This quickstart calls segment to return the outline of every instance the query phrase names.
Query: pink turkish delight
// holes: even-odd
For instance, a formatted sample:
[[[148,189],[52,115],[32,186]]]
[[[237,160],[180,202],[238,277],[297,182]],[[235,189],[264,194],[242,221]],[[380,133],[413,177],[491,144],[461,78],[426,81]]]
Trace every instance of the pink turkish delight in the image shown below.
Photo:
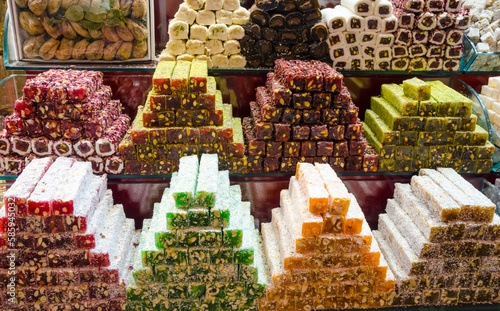
[[[85,158],[86,158],[94,154],[95,150],[93,141],[89,139],[81,139],[73,145],[74,152],[80,157]]]
[[[6,130],[9,135],[25,135],[26,133],[26,128],[23,120],[15,111],[14,113],[8,116],[4,119],[5,127]]]
[[[17,136],[13,136],[11,137],[12,145],[12,151],[22,156],[26,156],[31,153],[31,139],[28,137]]]
[[[22,118],[32,118],[35,116],[36,112],[36,105],[28,101],[27,102],[23,96],[15,101],[14,108],[17,114]]]
[[[53,154],[53,141],[50,140],[45,137],[39,137],[37,138],[33,138],[31,141],[31,148],[33,153],[39,156],[48,156]]]
[[[46,216],[51,215],[52,205],[56,191],[63,183],[72,165],[74,164],[75,160],[71,158],[60,157],[53,163],[43,176],[36,186],[34,190],[29,197],[27,201],[28,203],[28,215],[34,215]]]
[[[107,129],[105,135],[96,142],[96,153],[100,156],[104,157],[113,155],[117,149],[119,144],[128,130],[130,121],[130,117],[124,114],[117,118],[111,127]]]
[[[75,162],[72,166],[70,171],[66,174],[65,179],[59,187],[54,195],[52,205],[52,213],[55,215],[72,215],[76,205],[78,204],[82,204],[82,198],[81,194],[91,181],[92,173],[92,165],[88,162]]]
[[[72,142],[68,140],[64,139],[56,140],[53,144],[53,150],[55,154],[59,157],[67,157],[72,155],[73,153]]]

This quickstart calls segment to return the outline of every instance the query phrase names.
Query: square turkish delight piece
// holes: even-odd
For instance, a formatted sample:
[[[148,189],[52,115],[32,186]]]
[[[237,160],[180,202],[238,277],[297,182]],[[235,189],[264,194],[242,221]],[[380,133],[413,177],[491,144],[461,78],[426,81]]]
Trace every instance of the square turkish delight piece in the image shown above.
[[[317,155],[320,156],[325,156],[329,157],[333,155],[333,152],[334,142],[330,141],[318,141],[317,144]]]
[[[156,160],[156,150],[154,146],[149,144],[146,144],[142,145],[138,145],[136,146],[137,150],[137,156],[138,160],[145,161],[151,161]]]
[[[316,156],[316,142],[312,141],[303,141],[305,142],[301,142],[301,156],[308,157],[312,157]]]
[[[183,142],[184,140],[184,132],[183,128],[177,127],[170,127],[172,128],[167,128],[166,133],[166,139],[167,143],[172,144],[178,144]]]
[[[264,122],[260,122],[255,124],[255,135],[256,139],[261,140],[268,140],[273,139],[273,124],[271,123]]]
[[[181,94],[181,106],[180,108],[185,110],[196,109],[197,109],[198,104],[197,99],[198,101],[198,95],[194,93],[190,93],[186,94]]]
[[[278,141],[278,142],[271,141],[266,143],[266,156],[269,157],[281,157],[282,155],[283,150],[283,146],[282,142]]]
[[[258,173],[263,171],[263,157],[259,156],[248,156],[247,159],[247,167],[248,173]]]
[[[209,110],[214,109],[215,105],[217,87],[216,89],[216,81],[214,77],[208,77],[207,82],[207,91],[198,95],[198,104],[200,108],[207,109]]]
[[[168,154],[167,159],[170,160],[177,160],[181,158],[183,154],[183,146],[180,144],[172,144],[168,145]]]
[[[160,94],[170,94],[171,91],[170,82],[174,68],[175,68],[176,62],[172,61],[163,61],[158,63],[158,64],[153,77],[153,86],[155,93]]]
[[[297,125],[292,127],[292,136],[293,140],[305,140],[309,139],[310,133],[310,127],[306,125]]]
[[[328,138],[331,140],[342,140],[344,139],[345,127],[344,125],[336,125],[334,126],[329,126],[328,131]]]
[[[282,124],[276,123],[278,124],[274,124],[275,133],[274,137],[275,136],[276,141],[281,141],[285,142],[289,140],[291,131],[290,126],[289,124]]]
[[[340,109],[348,107],[352,102],[352,99],[348,90],[346,86],[342,86],[339,93],[336,93],[333,98],[333,108],[340,108]]]
[[[201,143],[211,143],[217,141],[217,132],[215,127],[207,126],[208,127],[203,127],[199,128],[200,142]]]
[[[166,110],[176,110],[181,109],[181,95],[165,95]]]
[[[287,173],[294,173],[296,169],[296,168],[299,158],[295,157],[283,157],[281,160],[280,168],[280,172]]]
[[[289,124],[299,124],[301,120],[302,114],[303,113],[299,110],[298,110],[291,108],[284,108],[283,111],[282,115],[281,122]]]
[[[184,128],[183,131],[183,138],[182,142],[184,143],[193,144],[198,144],[200,140],[200,133],[198,129],[196,128]]]
[[[343,124],[348,124],[355,123],[358,119],[358,113],[359,109],[357,106],[353,105],[349,105],[349,106],[345,108],[340,110],[340,123]]]
[[[67,139],[72,140],[77,140],[81,138],[83,129],[82,125],[79,123],[65,120],[61,120],[61,128],[62,136]]]
[[[185,144],[182,149],[183,155],[184,156],[197,155],[198,153],[198,145],[190,144]]]
[[[166,129],[168,128],[153,128],[149,129],[149,139],[151,144],[155,146],[157,146],[161,144],[165,144],[167,143],[166,136]]]
[[[124,174],[133,175],[140,175],[141,170],[141,166],[142,162],[137,160],[126,160],[124,164],[125,168],[124,169]]]
[[[190,92],[197,93],[203,93],[207,92],[207,83],[208,73],[207,62],[204,60],[193,59],[189,76],[189,88]]]
[[[311,133],[310,135],[312,140],[327,140],[329,135],[328,130],[328,128],[326,124],[322,125],[315,125],[310,128]]]
[[[351,156],[347,158],[347,162],[346,169],[348,171],[362,171],[363,166],[363,157],[361,156]]]
[[[33,118],[29,119],[25,119],[25,124],[27,135],[30,137],[38,137],[43,135],[43,129],[42,122],[37,118]]]
[[[292,94],[293,108],[301,110],[307,109],[311,109],[312,107],[312,97],[311,93],[307,92],[305,93],[294,93]]]
[[[357,140],[361,138],[362,136],[363,130],[363,126],[361,122],[357,123],[351,124],[347,124],[347,126],[345,132],[345,138],[348,139],[353,140]]]
[[[272,99],[276,105],[284,106],[288,106],[291,102],[292,92],[284,85],[277,78],[273,72],[269,72],[267,75],[266,86],[271,94]]]
[[[343,141],[339,141],[335,142],[333,152],[333,157],[346,157],[349,155],[348,142],[345,140],[341,140]]]
[[[327,108],[322,110],[322,115],[321,122],[328,125],[335,125],[339,124],[340,120],[340,110],[338,109],[331,109]]]
[[[265,157],[263,161],[263,171],[268,173],[271,172],[278,172],[279,168],[279,162],[280,158],[277,158]]]
[[[36,104],[26,100],[24,99],[26,98],[22,97],[18,99],[17,99],[14,104],[14,108],[17,114],[22,118],[26,119],[35,117],[36,113]]]
[[[194,126],[198,127],[207,126],[210,124],[208,117],[209,115],[209,111],[205,109],[200,109],[198,110],[193,110],[193,118]]]
[[[301,142],[295,142],[291,141],[289,142],[285,142],[283,145],[283,156],[286,157],[299,157],[300,155]]]
[[[316,124],[320,123],[321,117],[321,110],[317,109],[314,109],[310,110],[304,110],[302,114],[302,122],[306,124]]]
[[[175,125],[181,127],[187,127],[185,126],[192,127],[193,125],[193,115],[192,111],[186,110],[177,110],[176,112],[175,121]]]
[[[329,93],[318,92],[313,94],[313,107],[319,109],[329,108],[331,106],[332,102],[332,95],[333,94]]]
[[[265,141],[255,140],[250,140],[248,143],[248,152],[250,156],[261,156],[265,155],[265,149],[266,143]]]
[[[166,97],[165,95],[157,94],[152,91],[149,94],[149,102],[150,110],[155,111],[163,111],[167,110],[167,104]]]
[[[349,143],[349,155],[364,155],[366,149],[368,144],[366,140],[350,140]]]

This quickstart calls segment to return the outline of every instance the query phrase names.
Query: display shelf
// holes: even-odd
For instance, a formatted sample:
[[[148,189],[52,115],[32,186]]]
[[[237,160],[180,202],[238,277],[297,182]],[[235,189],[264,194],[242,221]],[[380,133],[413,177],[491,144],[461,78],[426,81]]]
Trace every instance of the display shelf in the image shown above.
[[[464,56],[462,60],[465,64],[463,67],[464,73],[469,74],[496,74],[500,73],[500,52],[496,52],[482,53],[478,51],[475,45],[466,34],[464,37]],[[484,66],[488,66],[488,68],[484,68]]]
[[[233,106],[234,116],[239,117],[249,116],[249,102],[255,99],[255,88],[265,84],[266,74],[261,72],[246,73],[238,72],[222,72],[215,74],[219,87],[223,94],[224,102],[229,103]],[[125,112],[134,119],[138,106],[144,104],[148,92],[152,85],[152,73],[137,74],[133,73],[104,73],[104,84],[109,85],[113,93],[113,99],[119,99],[125,108]],[[387,83],[401,83],[407,76],[393,75],[345,75],[344,80],[351,93],[353,101],[360,109],[359,114],[363,120],[365,111],[370,105],[370,97],[379,95],[381,85]],[[454,77],[439,76],[422,76],[423,80],[433,80],[438,79],[462,93],[474,102],[474,111],[478,116],[478,123],[490,133],[490,140],[496,135],[490,123],[484,105],[474,89],[464,82]],[[0,115],[6,115],[12,112],[15,100],[22,96],[23,87],[27,79],[34,78],[36,74],[14,74],[0,81],[0,106]],[[346,176],[353,175],[361,175],[365,176],[380,175],[380,173],[355,173],[343,172]],[[131,175],[118,175],[115,179],[123,179],[132,180],[139,177]],[[151,176],[140,176],[149,180],[157,178],[168,178],[168,175],[155,175]],[[494,164],[500,161],[500,150],[498,156],[494,158]],[[266,174],[272,176],[290,176],[286,174]],[[2,179],[13,179],[15,176],[3,176]],[[391,173],[386,176],[399,175],[402,173]]]

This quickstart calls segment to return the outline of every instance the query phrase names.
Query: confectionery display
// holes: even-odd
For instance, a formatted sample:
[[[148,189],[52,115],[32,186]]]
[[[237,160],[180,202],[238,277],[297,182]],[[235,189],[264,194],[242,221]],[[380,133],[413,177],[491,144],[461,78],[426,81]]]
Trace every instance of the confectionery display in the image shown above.
[[[15,182],[4,194],[4,204],[0,210],[0,248],[2,285],[2,306],[8,310],[121,310],[126,296],[125,283],[134,254],[135,227],[134,220],[125,218],[123,205],[113,205],[113,193],[107,189],[107,175],[93,175],[91,162],[78,162],[73,158],[61,157],[53,161],[50,157],[32,160]],[[15,280],[12,281],[12,263],[15,268]],[[16,291],[13,300],[9,300],[11,291]],[[9,289],[9,283],[13,282],[13,289]]]
[[[111,3],[106,1],[29,1],[9,0],[11,11],[11,16],[15,16],[15,33],[19,49],[20,59],[32,61],[71,62],[96,62],[150,60],[154,52],[150,51],[149,32],[150,15],[149,10],[149,1],[145,0],[115,1]]]
[[[465,8],[470,9],[471,24],[467,31],[467,35],[476,46],[479,52],[498,52],[499,48],[497,44],[500,31],[499,27],[500,19],[499,11],[500,7],[500,1],[475,1],[465,0],[463,6]],[[488,64],[493,71],[493,68],[498,66],[498,64]]]
[[[490,77],[488,80],[488,84],[482,86],[479,96],[481,99],[488,112],[488,115],[491,123],[497,133],[500,133],[500,77]]]
[[[256,0],[250,11],[250,22],[244,26],[245,35],[240,42],[242,54],[246,56],[248,67],[273,67],[275,60],[280,58],[310,60],[308,59],[323,60],[328,60],[328,46],[327,42],[328,30],[326,25],[323,21],[318,0],[294,1],[262,0]]]
[[[229,171],[219,171],[217,154],[202,154],[200,162],[197,156],[187,156],[180,159],[179,171],[173,174],[169,188],[165,189],[160,203],[155,203],[152,219],[145,219],[127,287],[127,310],[256,310],[257,299],[264,295],[268,275],[264,259],[260,235],[255,227],[253,217],[250,213],[250,202],[242,202],[240,186],[230,186]]]
[[[370,146],[363,135],[363,126],[358,116],[358,108],[353,103],[347,87],[342,82],[343,76],[325,63],[318,61],[283,60],[276,60],[275,71],[267,74],[266,86],[256,88],[256,101],[250,103],[251,117],[244,118],[243,125],[246,139],[248,160],[248,172],[294,172],[298,162],[312,162],[328,163],[335,169],[353,171],[377,171],[378,156]]]
[[[396,279],[396,294],[391,301],[393,306],[438,305],[477,304],[498,303],[500,280],[498,273],[498,245],[500,238],[500,217],[494,213],[495,205],[479,191],[451,168],[438,168],[437,170],[427,169],[420,170],[419,176],[414,176],[409,184],[395,183],[394,199],[388,199],[386,213],[379,215],[378,231],[374,231],[373,234],[386,260]]]
[[[250,14],[246,8],[240,6],[239,0],[215,0],[211,1],[185,0],[179,7],[174,19],[170,20],[168,27],[169,40],[164,50],[159,57],[159,61],[173,61],[178,60],[190,61],[194,59],[206,60],[209,68],[244,68],[247,64],[242,52],[240,41],[246,32],[242,26],[249,21]]]
[[[398,70],[419,71],[423,70],[432,71],[438,70],[449,71],[458,71],[460,67],[460,59],[463,55],[463,43],[464,31],[468,29],[470,22],[470,16],[468,10],[462,9],[462,1],[399,1],[394,0],[394,14],[398,19],[398,29],[394,35],[394,41],[392,53],[392,70]]]
[[[118,146],[129,127],[130,117],[122,113],[122,106],[119,100],[111,100],[112,93],[110,87],[103,84],[102,72],[71,70],[49,70],[27,81],[23,89],[23,96],[14,103],[14,112],[5,118],[5,128],[0,134],[0,153],[2,157],[0,168],[10,174],[19,174],[27,162],[36,157],[57,156],[84,159],[92,163],[94,173],[104,173],[119,174],[123,169],[123,163],[115,155],[118,150]]]
[[[398,29],[398,21],[393,12],[393,6],[391,2],[386,0],[380,0],[375,2],[369,1],[341,1],[341,3],[333,8],[327,8],[322,10],[323,17],[330,31],[328,42],[330,49],[330,57],[333,62],[333,67],[338,70],[391,70],[391,66],[393,62],[392,48],[394,41],[394,34]]]
[[[438,80],[426,82],[416,78],[404,80],[402,85],[394,84],[383,84],[381,88],[381,96],[371,98],[371,105],[365,114],[364,127],[365,135],[379,156],[378,171],[391,171],[408,172],[417,171],[422,168],[450,167],[462,173],[485,173],[490,171],[492,166],[492,157],[495,147],[488,140],[488,132],[477,124],[477,116],[472,113],[472,101]]]
[[[346,188],[333,169],[327,164],[298,163],[296,176],[291,177],[289,187],[280,193],[280,208],[272,209],[272,223],[262,223],[261,228],[266,259],[271,275],[267,284],[265,298],[259,299],[259,310],[292,310],[374,308],[387,307],[394,295],[395,279],[384,258],[356,199]]]
[[[217,89],[215,77],[208,77],[207,61],[195,59],[191,62],[185,61],[168,61],[160,62],[153,77],[153,88],[150,92],[144,106],[140,106],[136,117],[132,124],[131,131],[125,135],[119,146],[120,155],[124,162],[124,174],[133,174],[149,175],[158,174],[170,174],[178,168],[180,157],[190,155],[200,155],[204,153],[218,153],[221,168],[227,169],[233,173],[246,173],[247,159],[244,153],[244,142],[241,119],[232,117],[232,106],[228,104],[223,104],[222,93]]]

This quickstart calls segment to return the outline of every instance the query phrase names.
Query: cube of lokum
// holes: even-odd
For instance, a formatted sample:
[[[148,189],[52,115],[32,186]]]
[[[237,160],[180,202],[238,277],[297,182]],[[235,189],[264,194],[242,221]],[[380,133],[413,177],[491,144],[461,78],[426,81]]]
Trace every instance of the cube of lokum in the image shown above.
[[[290,104],[292,95],[291,91],[286,87],[278,80],[273,72],[269,72],[267,75],[266,86],[272,96],[273,100],[276,105],[284,106],[288,106]]]
[[[349,155],[348,144],[346,140],[341,140],[343,141],[339,141],[335,142],[334,147],[333,157],[346,157]]]
[[[382,144],[399,144],[399,131],[391,131],[382,119],[376,113],[369,109],[365,113],[365,121],[377,138]]]
[[[179,166],[179,173],[177,176],[177,181],[173,186],[171,192],[174,199],[177,207],[182,208],[186,208],[190,207],[193,203],[195,193],[198,171],[198,160],[197,156],[190,156],[181,158]]]
[[[427,83],[415,77],[416,78],[408,79],[403,81],[403,89],[404,95],[415,100],[420,101],[426,101],[430,99],[431,91],[431,86]]]
[[[401,116],[401,114],[388,102],[384,98],[380,97],[371,97],[371,103],[370,107],[376,114],[380,116],[391,130],[402,131],[409,129],[409,118]]]
[[[314,109],[315,108],[317,108],[321,109],[325,108],[329,108],[332,102],[332,97],[330,93],[325,93],[319,92],[313,94],[313,101],[312,101]]]
[[[312,140],[324,140],[328,139],[329,135],[329,133],[327,125],[319,125],[315,126],[311,126],[310,131],[311,129],[311,133],[310,135]]]
[[[292,134],[293,140],[305,140],[309,139],[310,131],[310,127],[306,125],[298,125],[292,127]]]
[[[189,88],[190,92],[199,93],[207,93],[207,79],[208,75],[207,62],[202,60],[194,59],[191,64],[191,68],[189,76]]]
[[[311,110],[304,110],[302,113],[302,119],[303,123],[308,124],[316,124],[320,123],[321,115],[321,110],[317,109],[313,109]]]
[[[189,89],[188,86],[188,82],[190,71],[191,66],[191,62],[185,61],[178,61],[175,66],[173,70],[172,75],[170,81],[170,85],[172,94],[182,94],[187,93]]]
[[[334,92],[341,89],[343,76],[329,65],[323,62],[313,60],[310,64],[316,68],[316,69],[320,70],[323,76],[323,81],[324,89],[329,92]]]
[[[268,173],[271,172],[277,172],[279,169],[279,158],[275,158],[265,157],[263,161],[263,168],[264,172]]]
[[[356,105],[351,104],[350,105],[340,110],[340,123],[343,124],[347,124],[356,123],[358,118],[358,113],[359,109]]]
[[[207,80],[207,91],[198,95],[198,104],[200,108],[205,109],[213,109],[215,106],[215,100],[217,88],[216,87],[216,81],[214,77],[208,77]]]
[[[160,94],[170,94],[171,92],[170,82],[174,68],[176,63],[172,61],[163,61],[158,63],[158,64],[153,77],[153,85],[155,93]]]
[[[194,109],[198,108],[198,95],[195,93],[188,93],[186,94],[182,94],[180,95],[181,99],[181,107],[179,108],[187,110],[190,109]]]
[[[302,110],[305,109],[311,109],[312,107],[312,97],[311,93],[307,92],[305,93],[293,93],[292,96],[293,108]]]
[[[410,98],[404,95],[404,92],[402,87],[396,84],[383,84],[381,89],[381,93],[382,97],[392,104],[402,115],[407,116],[413,116],[418,114],[418,101]]]
[[[336,125],[334,126],[329,126],[328,129],[328,138],[332,140],[342,140],[344,139],[345,129],[345,125]]]

